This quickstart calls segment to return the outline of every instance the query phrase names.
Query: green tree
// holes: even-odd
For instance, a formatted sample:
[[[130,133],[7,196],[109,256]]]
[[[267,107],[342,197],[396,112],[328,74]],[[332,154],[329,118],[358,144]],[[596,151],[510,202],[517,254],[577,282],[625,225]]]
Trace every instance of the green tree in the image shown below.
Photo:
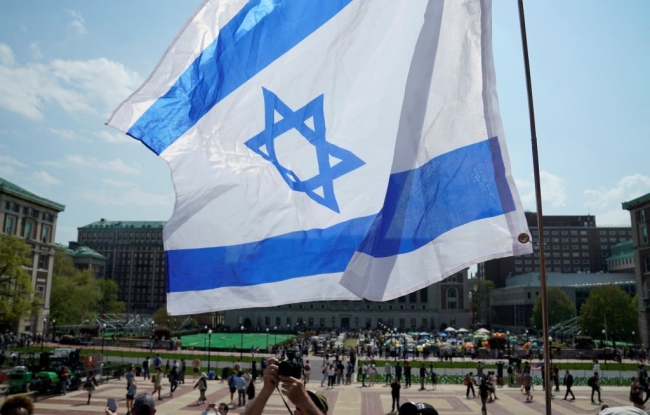
[[[33,290],[29,273],[25,270],[24,266],[31,266],[32,258],[31,248],[24,240],[12,236],[0,235],[0,325],[13,326],[22,318],[35,311],[41,304],[40,300],[33,298]]]
[[[101,297],[99,303],[99,311],[105,313],[121,313],[126,311],[126,305],[123,301],[119,301],[119,287],[115,281],[108,279],[97,279],[101,293]]]
[[[76,269],[71,259],[63,251],[57,250],[55,254],[54,267],[50,304],[51,314],[57,321],[57,325],[78,324],[86,319],[90,320],[99,309],[99,304],[102,297],[101,287],[92,270],[80,270]]]
[[[576,311],[575,305],[564,291],[556,287],[550,287],[547,289],[548,321],[549,327],[569,319],[575,317]],[[539,328],[543,327],[542,320],[542,296],[538,295],[535,302],[532,313],[531,324],[535,327]]]
[[[490,300],[491,292],[495,289],[495,285],[493,281],[478,278],[470,280],[473,286],[472,290],[471,303],[472,325],[477,324],[485,324],[490,322],[493,312],[490,306]]]
[[[187,316],[169,316],[167,312],[166,305],[156,310],[153,316],[154,321],[157,326],[165,326],[169,327],[173,331],[179,329],[185,320]]]
[[[607,326],[607,334],[609,339],[628,339],[633,331],[638,332],[637,306],[632,297],[626,293],[620,286],[600,286],[592,290],[586,301],[582,306],[580,312],[579,323],[583,335],[587,335],[595,338],[603,338],[602,330]]]

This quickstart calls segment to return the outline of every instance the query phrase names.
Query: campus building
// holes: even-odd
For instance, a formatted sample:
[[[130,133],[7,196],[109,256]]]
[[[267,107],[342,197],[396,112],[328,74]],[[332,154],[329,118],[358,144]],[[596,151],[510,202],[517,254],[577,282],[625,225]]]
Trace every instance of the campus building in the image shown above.
[[[521,332],[527,328],[533,327],[531,321],[533,308],[537,298],[541,293],[540,272],[531,272],[511,277],[506,280],[506,286],[496,289],[491,293],[490,304],[492,310],[491,321],[493,327],[507,329],[514,332]],[[596,287],[600,286],[615,285],[619,286],[632,297],[636,294],[637,286],[634,273],[598,273],[588,274],[547,272],[547,287],[557,287],[566,293],[575,306],[577,316],[582,305],[587,299],[591,291]]]
[[[630,212],[632,235],[632,247],[634,258],[634,262],[636,273],[636,281],[639,293],[638,297],[639,327],[640,342],[645,345],[650,345],[650,318],[649,314],[650,306],[650,243],[648,235],[648,228],[650,225],[650,193],[633,200],[623,203],[622,208]]]
[[[591,273],[609,272],[609,265],[607,259],[612,256],[614,246],[632,240],[632,229],[628,226],[597,226],[595,215],[579,215],[577,216],[544,216],[544,237],[547,272],[560,273],[580,273],[584,275]],[[525,215],[531,233],[534,252],[527,255],[503,258],[488,261],[478,265],[477,276],[494,282],[497,288],[505,287],[507,279],[519,275],[532,272],[539,272],[539,235],[536,213],[526,211]]]
[[[470,307],[469,300],[470,282],[467,269],[439,282],[417,291],[390,301],[378,302],[365,300],[359,301],[324,301],[308,302],[271,307],[230,310],[226,312],[225,324],[233,328],[243,326],[273,331],[277,328],[288,328],[297,329],[313,327],[322,327],[360,329],[384,327],[408,330],[436,330],[449,326],[457,328],[468,327],[470,318]]]
[[[50,299],[54,258],[56,225],[58,214],[64,210],[65,206],[32,193],[0,177],[0,222],[3,234],[22,238],[32,249],[32,262],[26,269],[31,276],[31,283],[34,290],[34,296],[39,299],[42,305],[39,310],[20,320],[14,330],[18,333],[30,332],[35,333],[43,333],[48,321],[50,312]]]
[[[106,257],[91,249],[89,247],[81,246],[76,242],[69,242],[68,246],[61,244],[56,244],[56,248],[67,254],[71,259],[75,267],[80,270],[92,270],[95,277],[98,278],[105,278]]]
[[[120,288],[119,300],[126,302],[128,313],[152,314],[156,309],[166,304],[166,290],[165,257],[162,240],[162,231],[165,221],[110,221],[102,220],[78,228],[78,235],[77,242],[79,246],[88,247],[105,258],[105,265],[104,276],[109,279],[114,280]]]

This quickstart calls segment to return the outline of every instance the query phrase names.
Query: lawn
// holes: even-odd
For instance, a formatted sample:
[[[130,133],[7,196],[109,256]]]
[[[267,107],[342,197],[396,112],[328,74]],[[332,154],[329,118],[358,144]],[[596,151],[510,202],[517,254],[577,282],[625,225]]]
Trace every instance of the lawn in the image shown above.
[[[252,347],[258,348],[262,351],[266,352],[267,346],[281,343],[287,340],[293,339],[295,335],[289,334],[243,333],[229,333],[217,332],[209,336],[205,333],[182,336],[181,340],[183,348],[190,348],[203,349],[209,347],[213,349],[238,349],[248,350]]]

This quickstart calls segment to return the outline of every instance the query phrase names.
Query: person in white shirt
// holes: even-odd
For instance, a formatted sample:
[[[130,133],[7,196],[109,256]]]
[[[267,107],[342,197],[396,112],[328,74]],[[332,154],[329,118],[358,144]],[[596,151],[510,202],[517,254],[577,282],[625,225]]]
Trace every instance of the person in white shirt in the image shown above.
[[[599,378],[601,375],[600,370],[600,366],[597,359],[594,360],[593,372],[597,374],[598,374]]]
[[[393,382],[392,381],[393,376],[392,365],[387,360],[385,367],[385,371],[386,385],[388,385]]]

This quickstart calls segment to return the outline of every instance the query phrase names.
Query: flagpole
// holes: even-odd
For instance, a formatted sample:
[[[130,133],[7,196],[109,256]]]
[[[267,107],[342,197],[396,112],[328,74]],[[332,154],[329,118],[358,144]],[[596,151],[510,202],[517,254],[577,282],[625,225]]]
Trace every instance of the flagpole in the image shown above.
[[[542,319],[544,342],[544,370],[542,376],[544,377],[546,414],[551,415],[551,394],[552,386],[550,380],[551,367],[550,366],[550,345],[548,327],[548,312],[546,271],[545,254],[544,231],[541,191],[540,173],[537,144],[532,88],[525,22],[523,0],[518,0],[519,17],[522,41],[525,70],[528,101],[534,174],[537,216],[537,224],[539,240],[540,282],[541,287]]]

